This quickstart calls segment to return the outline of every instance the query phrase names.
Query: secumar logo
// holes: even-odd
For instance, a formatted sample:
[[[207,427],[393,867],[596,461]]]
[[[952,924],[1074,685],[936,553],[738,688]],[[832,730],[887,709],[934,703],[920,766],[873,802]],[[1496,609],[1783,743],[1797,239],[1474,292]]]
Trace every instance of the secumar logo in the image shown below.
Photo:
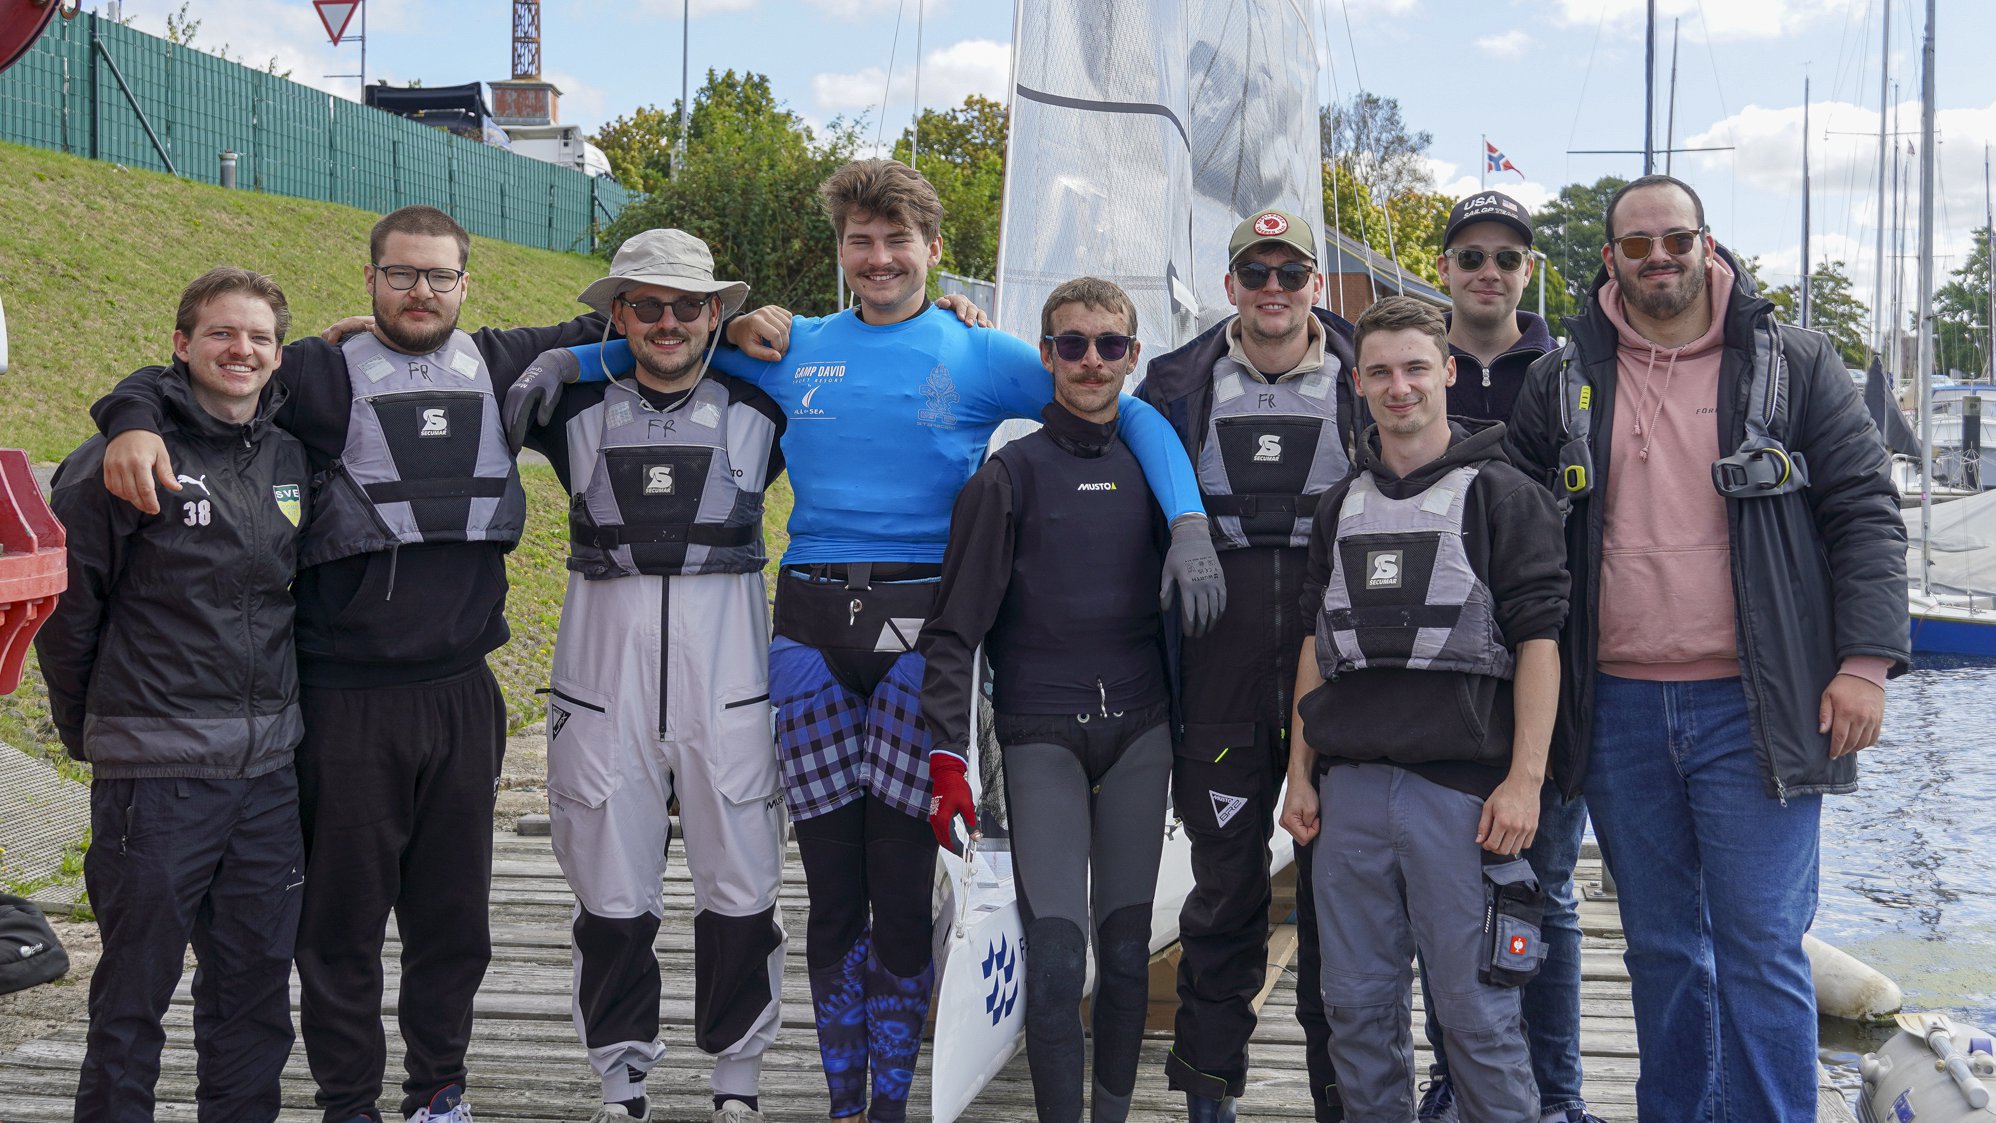
[[[789,415],[792,420],[832,420],[836,416],[827,406],[823,398],[828,389],[842,384],[848,369],[844,361],[800,363],[792,372],[792,383],[806,387],[802,394],[790,408]]]
[[[1263,236],[1276,236],[1286,233],[1289,228],[1289,224],[1286,218],[1279,213],[1267,212],[1256,217],[1253,226],[1254,233]]]

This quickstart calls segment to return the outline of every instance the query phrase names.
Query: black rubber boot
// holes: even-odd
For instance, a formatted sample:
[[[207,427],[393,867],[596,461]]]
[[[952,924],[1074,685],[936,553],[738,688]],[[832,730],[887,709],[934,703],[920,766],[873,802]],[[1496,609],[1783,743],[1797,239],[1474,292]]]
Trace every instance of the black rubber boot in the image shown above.
[[[1032,1079],[1037,1119],[1042,1123],[1079,1123],[1082,1117],[1084,1052],[1079,1008],[1085,976],[1085,947],[1082,933],[1072,921],[1060,918],[1040,918],[1029,921],[1026,930],[1025,1028],[1029,1069]]]
[[[1216,1099],[1187,1094],[1188,1123],[1236,1123],[1236,1100],[1232,1096]]]

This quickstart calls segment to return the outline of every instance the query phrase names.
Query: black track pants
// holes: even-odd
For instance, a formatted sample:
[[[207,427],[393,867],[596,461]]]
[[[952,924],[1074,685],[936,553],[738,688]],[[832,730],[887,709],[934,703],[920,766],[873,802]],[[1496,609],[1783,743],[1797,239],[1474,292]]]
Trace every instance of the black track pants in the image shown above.
[[[258,1123],[275,1119],[280,1106],[279,1079],[293,1041],[288,994],[290,959],[299,912],[303,863],[295,775],[284,769],[248,780],[97,779],[91,790],[93,843],[85,859],[86,886],[103,936],[103,953],[90,987],[87,1043],[76,1099],[76,1118],[113,1123],[151,1121],[164,1036],[160,1023],[180,978],[190,940],[198,962],[193,984],[198,1116],[201,1120]]]
[[[504,706],[496,681],[484,663],[452,678],[395,687],[347,689],[305,686],[302,693],[306,732],[297,757],[307,854],[307,883],[296,956],[302,987],[300,1029],[327,1123],[376,1109],[387,1061],[382,1013],[384,925],[392,911],[402,943],[398,1022],[406,1046],[403,1115],[425,1106],[438,1088],[466,1082],[464,1055],[470,1037],[473,1000],[490,958],[488,910],[492,852],[491,814],[504,746]]]

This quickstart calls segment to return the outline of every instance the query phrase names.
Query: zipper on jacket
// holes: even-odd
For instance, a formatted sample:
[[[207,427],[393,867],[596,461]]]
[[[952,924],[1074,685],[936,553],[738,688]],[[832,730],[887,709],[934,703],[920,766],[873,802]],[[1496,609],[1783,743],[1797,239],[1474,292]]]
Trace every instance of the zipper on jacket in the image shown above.
[[[671,656],[670,609],[671,577],[658,577],[660,592],[660,608],[659,613],[660,635],[657,647],[659,654],[658,693],[658,735],[661,741],[667,737],[669,710],[669,669]]]
[[[238,780],[245,777],[256,750],[255,700],[257,675],[252,599],[254,582],[250,574],[259,566],[251,566],[239,571],[241,616],[247,677],[244,685],[243,704],[246,732],[246,743],[237,774]],[[243,499],[246,522],[242,535],[243,542],[251,549],[261,551],[261,505],[245,482],[244,469],[254,462],[257,449],[244,428],[241,447],[232,475],[232,486]]]
[[[378,510],[357,481],[353,479],[342,458],[333,462],[329,469],[343,483],[389,545],[390,559],[390,570],[387,589],[383,601],[391,601],[399,560],[399,550],[403,542],[388,526]]]

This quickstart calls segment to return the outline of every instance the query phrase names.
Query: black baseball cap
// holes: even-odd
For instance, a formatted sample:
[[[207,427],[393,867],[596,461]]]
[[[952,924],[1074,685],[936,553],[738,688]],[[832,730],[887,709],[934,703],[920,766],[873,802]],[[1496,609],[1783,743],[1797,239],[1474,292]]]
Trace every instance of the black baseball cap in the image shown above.
[[[1494,191],[1480,191],[1457,202],[1451,211],[1445,230],[1443,249],[1447,249],[1458,232],[1465,226],[1480,222],[1497,222],[1510,227],[1522,237],[1527,248],[1533,244],[1533,230],[1529,213],[1521,204],[1507,195]]]

